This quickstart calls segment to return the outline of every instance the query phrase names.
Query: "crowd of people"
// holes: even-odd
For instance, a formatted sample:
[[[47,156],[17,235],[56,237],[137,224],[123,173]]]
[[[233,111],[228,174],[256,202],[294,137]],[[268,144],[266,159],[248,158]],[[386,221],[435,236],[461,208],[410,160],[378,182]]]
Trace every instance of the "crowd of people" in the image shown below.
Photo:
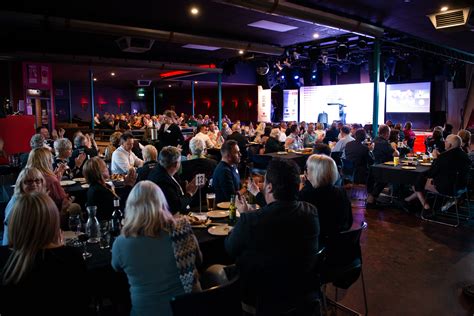
[[[241,216],[225,243],[226,252],[236,260],[240,275],[243,309],[252,316],[255,312],[272,316],[298,307],[304,316],[308,307],[299,299],[314,290],[310,258],[336,234],[351,228],[353,220],[350,200],[341,184],[340,165],[349,160],[355,169],[354,182],[367,185],[367,206],[372,207],[387,183],[377,183],[371,175],[370,166],[375,163],[383,163],[412,150],[416,137],[409,121],[402,127],[389,121],[378,128],[378,136],[372,139],[360,124],[346,125],[334,123],[326,128],[323,123],[283,122],[276,124],[245,125],[239,121],[231,122],[226,116],[221,131],[208,116],[178,116],[172,111],[166,111],[162,116],[144,114],[95,116],[97,126],[118,130],[112,134],[103,156],[92,135],[76,132],[72,140],[65,138],[63,130],[49,134],[48,128],[40,128],[31,140],[31,151],[23,156],[24,166],[16,181],[14,193],[5,210],[3,246],[0,250],[0,266],[2,270],[1,296],[5,303],[0,309],[2,315],[14,314],[26,297],[39,308],[46,296],[57,295],[62,304],[39,309],[55,316],[67,304],[75,305],[78,315],[88,305],[87,299],[78,300],[62,292],[72,275],[79,278],[85,273],[84,262],[77,250],[65,246],[61,231],[68,229],[67,218],[72,214],[83,214],[84,210],[66,192],[60,184],[60,180],[84,177],[88,184],[86,205],[97,206],[97,218],[101,221],[111,220],[116,200],[123,201],[125,217],[121,234],[113,244],[111,266],[128,275],[133,315],[171,315],[170,299],[177,295],[201,290],[198,271],[203,256],[186,216],[197,202],[197,191],[204,185],[196,185],[195,175],[202,172],[210,182],[205,184],[205,189],[215,191],[216,202],[230,201],[231,196],[237,196],[236,204]],[[425,209],[430,207],[423,193],[429,191],[445,193],[454,174],[459,176],[459,185],[466,185],[460,177],[468,173],[474,155],[471,149],[471,134],[464,129],[457,134],[446,134],[449,129],[437,127],[426,141],[426,151],[437,158],[427,176],[419,181],[406,201],[419,200]],[[262,183],[238,171],[252,160],[249,144],[258,145],[260,154],[312,148],[313,154],[308,157],[304,171],[291,159],[274,159],[269,162]],[[127,130],[148,127],[158,128],[159,145],[141,144]],[[124,189],[116,190],[110,176],[122,176]],[[185,139],[181,130],[183,126],[196,128],[192,138]],[[245,197],[250,197],[260,205],[259,211],[251,210]],[[56,289],[46,293],[41,288],[48,282]],[[83,297],[84,293],[78,290],[77,297]],[[272,282],[278,275],[278,283]]]

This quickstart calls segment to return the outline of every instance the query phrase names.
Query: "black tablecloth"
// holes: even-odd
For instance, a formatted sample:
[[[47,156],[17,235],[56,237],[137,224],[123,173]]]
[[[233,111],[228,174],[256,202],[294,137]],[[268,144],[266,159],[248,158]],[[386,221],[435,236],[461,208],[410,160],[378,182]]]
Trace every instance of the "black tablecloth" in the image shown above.
[[[431,166],[425,166],[417,165],[415,170],[411,170],[403,169],[404,165],[395,166],[382,164],[378,164],[371,167],[372,169],[371,171],[374,177],[376,182],[383,183],[399,184],[410,185],[414,185],[420,177],[425,175],[429,170]]]
[[[283,154],[273,153],[269,153],[267,154],[263,154],[263,156],[268,156],[273,158],[286,159],[290,159],[296,162],[300,168],[301,173],[305,168],[306,162],[308,158],[311,154],[290,153]]]

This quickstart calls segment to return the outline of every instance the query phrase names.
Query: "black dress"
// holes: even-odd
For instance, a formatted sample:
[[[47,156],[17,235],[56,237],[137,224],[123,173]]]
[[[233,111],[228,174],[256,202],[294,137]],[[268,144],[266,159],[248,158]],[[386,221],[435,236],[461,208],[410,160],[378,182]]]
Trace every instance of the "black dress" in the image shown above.
[[[88,284],[86,274],[86,266],[79,248],[63,247],[44,250],[38,253],[31,271],[19,284],[11,285],[0,285],[0,295],[1,299],[0,312],[1,316],[14,315],[86,315],[88,303]],[[0,247],[0,271],[4,267],[12,251],[6,247]]]
[[[97,183],[93,183],[95,184],[91,184],[87,192],[87,206],[97,206],[97,212],[96,216],[99,221],[110,220],[114,209],[114,202],[115,196],[112,191],[108,189],[102,185]]]

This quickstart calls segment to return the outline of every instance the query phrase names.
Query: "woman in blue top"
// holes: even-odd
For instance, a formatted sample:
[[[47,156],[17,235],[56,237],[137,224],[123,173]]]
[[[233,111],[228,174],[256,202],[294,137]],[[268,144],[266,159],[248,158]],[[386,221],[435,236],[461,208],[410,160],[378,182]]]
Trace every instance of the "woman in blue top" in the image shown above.
[[[45,181],[41,172],[37,169],[33,167],[25,167],[20,173],[15,184],[14,193],[10,200],[5,209],[4,230],[2,245],[6,246],[9,242],[8,233],[8,225],[11,215],[12,210],[19,196],[24,194],[28,194],[34,192],[41,192],[45,193],[46,191]]]
[[[131,315],[158,315],[171,316],[172,313],[169,302],[172,297],[182,294],[200,290],[196,267],[196,263],[201,261],[201,253],[195,236],[188,221],[183,217],[175,217],[168,211],[167,202],[161,189],[151,181],[146,180],[138,183],[131,192],[126,203],[124,227],[121,234],[113,244],[112,255],[112,265],[115,270],[126,272],[130,286],[132,306]]]

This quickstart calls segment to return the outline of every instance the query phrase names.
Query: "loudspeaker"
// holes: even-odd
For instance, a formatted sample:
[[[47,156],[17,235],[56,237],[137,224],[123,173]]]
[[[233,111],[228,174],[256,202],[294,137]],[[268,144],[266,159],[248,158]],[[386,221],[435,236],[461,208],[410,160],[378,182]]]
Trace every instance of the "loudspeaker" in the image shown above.
[[[120,48],[120,49],[125,52],[142,53],[147,51],[151,49],[152,45],[154,44],[154,40],[137,38],[127,37],[122,37],[115,41]]]
[[[446,122],[446,111],[434,111],[432,114],[431,120],[432,124],[431,124],[433,127],[438,126],[444,126],[444,125]]]

